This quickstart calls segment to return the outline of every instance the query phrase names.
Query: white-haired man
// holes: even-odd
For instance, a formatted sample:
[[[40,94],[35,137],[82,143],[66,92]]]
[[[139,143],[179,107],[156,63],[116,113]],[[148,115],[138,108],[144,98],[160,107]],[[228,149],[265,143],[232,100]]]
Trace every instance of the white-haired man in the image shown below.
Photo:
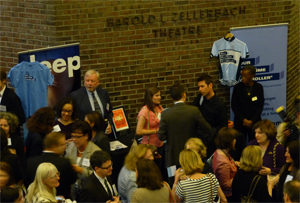
[[[85,73],[84,80],[84,86],[77,90],[71,93],[70,96],[75,100],[78,110],[79,114],[79,118],[80,120],[84,120],[86,114],[87,114],[93,111],[98,111],[103,116],[104,120],[111,121],[113,114],[109,96],[106,90],[101,88],[99,85],[100,83],[100,73],[94,70],[90,70]],[[109,123],[109,121],[106,130],[106,134],[110,134],[111,132],[111,127]]]

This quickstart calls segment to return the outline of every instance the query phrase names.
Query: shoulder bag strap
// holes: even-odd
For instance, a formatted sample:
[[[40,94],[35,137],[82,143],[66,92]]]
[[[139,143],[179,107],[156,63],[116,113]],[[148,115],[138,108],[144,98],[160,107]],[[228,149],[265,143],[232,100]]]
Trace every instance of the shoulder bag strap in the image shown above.
[[[214,181],[212,180],[211,179],[211,177],[210,179],[212,183],[213,183],[216,189],[217,191],[218,189]],[[209,176],[210,178],[210,176],[211,175],[207,174]]]
[[[209,175],[207,174],[208,177],[210,182],[211,193],[211,197],[212,203],[214,203],[213,195],[212,186],[212,181]]]
[[[169,191],[169,195],[170,203],[176,203],[175,199],[172,192],[170,186],[169,188],[168,182],[167,184],[164,180],[163,182],[167,187]]]
[[[148,116],[147,129],[148,130],[149,130],[150,118],[149,114],[149,110],[147,107]],[[149,141],[150,137],[151,136],[147,135],[147,144],[149,144]]]
[[[255,189],[258,182],[261,177],[260,175],[256,175],[253,179],[247,196],[249,198],[251,198],[253,194]]]

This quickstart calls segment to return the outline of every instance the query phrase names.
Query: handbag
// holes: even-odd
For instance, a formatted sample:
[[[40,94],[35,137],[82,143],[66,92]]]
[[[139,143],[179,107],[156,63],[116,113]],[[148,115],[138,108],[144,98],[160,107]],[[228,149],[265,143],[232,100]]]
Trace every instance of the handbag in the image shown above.
[[[169,197],[170,201],[168,202],[172,203],[176,203],[176,201],[170,188],[168,184],[168,182],[167,184],[164,180],[164,184],[167,186],[169,193]]]
[[[255,203],[258,202],[254,199],[252,197],[253,194],[255,189],[258,182],[261,177],[260,175],[256,175],[253,179],[250,187],[248,193],[248,195],[246,196],[241,195],[241,203]]]

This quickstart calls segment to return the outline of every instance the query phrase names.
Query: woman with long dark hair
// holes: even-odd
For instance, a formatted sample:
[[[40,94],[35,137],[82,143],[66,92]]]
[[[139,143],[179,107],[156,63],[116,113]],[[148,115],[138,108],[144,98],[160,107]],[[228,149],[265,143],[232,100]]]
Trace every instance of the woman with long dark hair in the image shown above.
[[[136,129],[136,135],[143,136],[141,143],[144,144],[149,144],[153,145],[157,147],[157,152],[163,157],[159,159],[155,159],[155,162],[163,173],[163,177],[166,179],[166,175],[164,163],[164,148],[163,141],[159,140],[157,132],[158,132],[161,116],[161,112],[163,111],[163,107],[160,105],[161,101],[161,93],[160,89],[156,86],[152,86],[145,91],[144,101],[144,105],[140,111],[137,117],[138,121]]]
[[[231,156],[229,152],[230,150],[235,148],[236,138],[238,134],[238,133],[235,129],[226,127],[222,127],[219,131],[216,138],[215,137],[215,141],[217,148],[218,149],[214,152],[213,157],[212,165],[214,172],[227,199],[230,200],[230,199],[232,195],[232,182],[236,172],[237,172],[237,166],[235,165],[239,165],[239,162],[235,162]]]
[[[39,109],[28,119],[27,124],[28,132],[25,143],[26,147],[26,156],[27,158],[35,156],[41,155],[43,150],[43,140],[44,138],[48,133],[53,131],[54,121],[55,117],[54,112],[50,107],[43,107]]]
[[[142,159],[137,162],[136,167],[136,175],[137,179],[136,184],[137,182],[138,189],[135,190],[132,195],[131,200],[132,203],[139,202],[169,202],[171,193],[170,192],[170,188],[168,184],[169,183],[164,182],[161,173],[156,164],[152,161],[148,159]]]
[[[97,111],[95,111],[90,113],[85,116],[85,121],[88,122],[92,129],[92,136],[91,141],[97,145],[100,149],[105,151],[109,153],[110,155],[110,141],[106,134],[105,133],[105,123],[103,118],[99,112]]]
[[[296,180],[300,181],[300,145],[299,141],[292,141],[287,145],[286,149],[285,158],[286,156],[286,161],[285,165],[281,168],[280,175],[279,184],[278,182],[276,193],[276,201],[281,202],[283,201],[283,189],[284,183],[290,180]]]

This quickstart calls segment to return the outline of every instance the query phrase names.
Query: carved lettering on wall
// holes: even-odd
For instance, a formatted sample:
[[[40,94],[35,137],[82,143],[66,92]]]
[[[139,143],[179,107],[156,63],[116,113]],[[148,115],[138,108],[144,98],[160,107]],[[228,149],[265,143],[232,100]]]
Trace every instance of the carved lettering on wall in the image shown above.
[[[228,16],[233,15],[231,16],[246,14],[246,6],[240,6],[238,7],[215,8],[213,9],[204,9],[189,11],[173,12],[168,14],[162,13],[156,15],[148,14],[128,16],[123,17],[111,18],[107,18],[107,27],[113,27],[133,25],[143,25],[150,24],[158,22],[163,23],[170,21],[176,22],[180,21],[199,20],[207,18],[219,18],[224,16]],[[201,25],[189,25],[191,26],[173,27],[168,27],[156,29],[152,29],[152,33],[154,34],[154,37],[170,37],[183,35],[190,34],[198,34],[202,33],[201,29]]]

